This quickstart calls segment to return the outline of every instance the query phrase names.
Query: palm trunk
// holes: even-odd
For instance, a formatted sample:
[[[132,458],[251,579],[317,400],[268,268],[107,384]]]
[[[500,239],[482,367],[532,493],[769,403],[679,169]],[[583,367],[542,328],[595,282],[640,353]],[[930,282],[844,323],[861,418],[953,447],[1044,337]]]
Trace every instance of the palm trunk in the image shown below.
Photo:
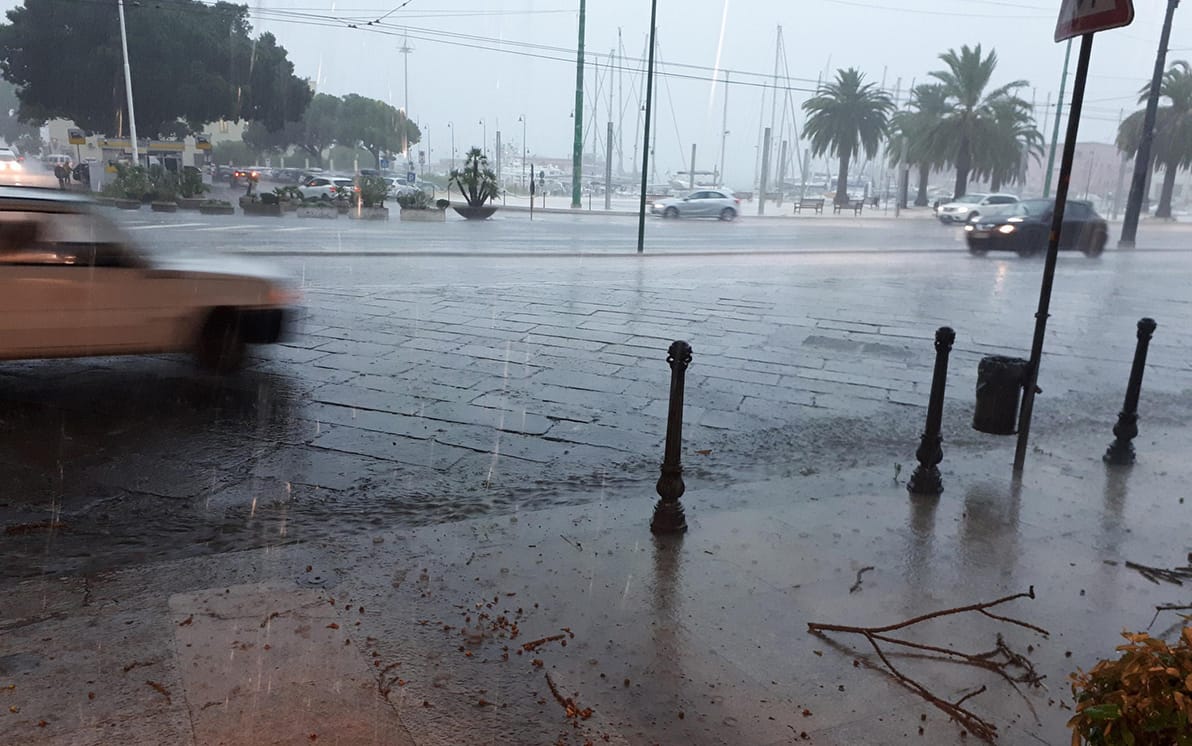
[[[835,204],[840,205],[847,205],[849,200],[847,190],[847,182],[849,162],[850,157],[846,153],[840,159],[836,193],[835,198]]]
[[[924,163],[919,165],[919,178],[917,195],[914,204],[916,207],[928,206],[928,198],[927,194],[928,184],[928,180],[930,177],[930,164]]]
[[[1165,165],[1165,173],[1160,196],[1159,204],[1154,217],[1171,219],[1172,199],[1176,180],[1177,168],[1171,164]]]
[[[956,160],[956,179],[954,188],[953,199],[956,199],[966,194],[969,175],[971,168],[972,159],[969,141],[966,136],[961,141]]]
[[[995,192],[995,193],[1001,191],[1002,181],[1000,174],[994,173],[991,177],[990,187],[990,191]]]

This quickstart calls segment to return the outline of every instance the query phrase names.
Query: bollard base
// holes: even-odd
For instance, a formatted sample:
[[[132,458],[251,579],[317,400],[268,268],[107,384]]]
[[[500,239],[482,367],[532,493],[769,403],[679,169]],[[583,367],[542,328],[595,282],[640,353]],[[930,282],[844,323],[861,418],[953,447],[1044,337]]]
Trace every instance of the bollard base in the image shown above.
[[[684,533],[687,529],[684,510],[680,503],[676,501],[659,500],[656,504],[650,526],[651,533],[659,535]]]
[[[1103,462],[1109,465],[1124,466],[1134,465],[1135,461],[1135,450],[1131,442],[1118,439],[1111,443],[1103,457]]]
[[[940,495],[944,491],[941,474],[937,466],[924,467],[921,463],[915,470],[907,484],[907,489],[911,494],[920,495]]]

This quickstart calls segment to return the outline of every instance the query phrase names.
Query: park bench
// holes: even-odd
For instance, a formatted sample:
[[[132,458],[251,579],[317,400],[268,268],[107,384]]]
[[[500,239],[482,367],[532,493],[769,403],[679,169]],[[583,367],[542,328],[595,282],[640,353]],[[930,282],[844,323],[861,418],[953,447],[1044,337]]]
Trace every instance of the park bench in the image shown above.
[[[851,209],[855,215],[860,215],[862,212],[864,204],[864,200],[851,200],[846,204],[842,204],[838,203],[834,205],[834,214],[838,214],[845,210]]]
[[[794,207],[794,211],[797,215],[804,209],[812,209],[817,214],[822,214],[825,202],[824,198],[802,198]]]

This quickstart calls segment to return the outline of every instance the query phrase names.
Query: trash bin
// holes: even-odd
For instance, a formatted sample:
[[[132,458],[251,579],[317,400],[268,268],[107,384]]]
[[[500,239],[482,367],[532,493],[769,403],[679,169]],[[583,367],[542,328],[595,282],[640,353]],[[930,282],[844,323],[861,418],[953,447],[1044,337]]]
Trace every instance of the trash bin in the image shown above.
[[[1026,381],[1029,361],[1019,358],[1000,356],[986,356],[979,361],[976,389],[976,401],[972,425],[974,429],[989,434],[1008,435],[1016,433],[1020,396]]]

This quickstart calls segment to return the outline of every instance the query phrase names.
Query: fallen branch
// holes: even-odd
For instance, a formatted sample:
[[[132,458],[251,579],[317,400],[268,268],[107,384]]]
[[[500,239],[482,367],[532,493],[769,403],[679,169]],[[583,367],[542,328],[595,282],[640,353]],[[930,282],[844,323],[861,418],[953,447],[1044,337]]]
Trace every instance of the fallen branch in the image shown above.
[[[591,707],[580,709],[578,705],[572,698],[563,696],[559,691],[548,671],[545,675],[548,686],[554,698],[564,708],[567,718],[588,720],[594,712]]]
[[[557,634],[538,639],[533,641],[527,642],[522,645],[522,649],[527,652],[531,652],[543,645],[554,641],[565,640],[567,636],[566,634]]]
[[[1149,631],[1162,611],[1181,611],[1192,610],[1192,605],[1168,604],[1164,604],[1155,606],[1156,612],[1147,628]]]
[[[1034,589],[1032,585],[1028,592],[1011,595],[989,602],[974,604],[927,613],[899,623],[878,627],[870,627],[817,623],[808,623],[808,631],[813,634],[822,635],[829,632],[859,634],[867,640],[890,673],[903,685],[938,708],[979,739],[991,743],[997,738],[997,726],[962,706],[964,702],[987,689],[983,686],[953,702],[942,699],[894,666],[881,647],[880,642],[938,654],[953,660],[993,671],[1005,679],[1017,690],[1016,681],[1040,687],[1042,679],[1028,659],[1010,649],[999,633],[996,647],[990,652],[975,655],[894,637],[887,634],[939,617],[975,612],[993,619],[1029,629],[1045,636],[1049,634],[1045,629],[1021,620],[992,613],[988,609],[1022,598],[1035,599]],[[1006,668],[1023,668],[1023,673],[1011,677]]]
[[[1156,584],[1164,581],[1181,587],[1184,579],[1192,579],[1192,565],[1168,569],[1149,566],[1126,560],[1125,567],[1138,571],[1143,577]]]
[[[850,594],[859,591],[862,586],[862,577],[864,573],[876,569],[872,566],[867,566],[857,570],[856,581],[849,589]]]

